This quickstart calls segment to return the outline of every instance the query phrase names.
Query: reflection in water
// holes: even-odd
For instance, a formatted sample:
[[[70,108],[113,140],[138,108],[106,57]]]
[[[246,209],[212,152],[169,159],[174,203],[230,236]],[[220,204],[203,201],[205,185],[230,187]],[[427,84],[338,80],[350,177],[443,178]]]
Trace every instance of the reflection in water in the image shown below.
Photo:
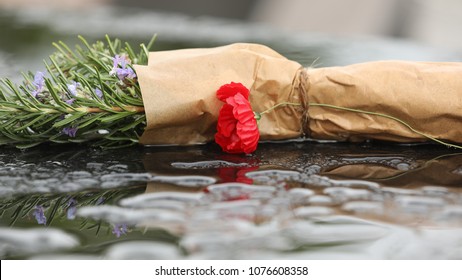
[[[113,227],[112,233],[118,238],[122,235],[123,235],[127,234],[128,230],[127,224],[123,223],[121,224],[115,224]]]
[[[6,245],[0,248],[2,258],[67,258],[72,254],[77,258],[317,258],[462,258],[462,195],[460,189],[462,178],[462,154],[446,154],[451,151],[441,147],[295,143],[281,145],[273,144],[262,145],[256,154],[250,156],[224,155],[214,146],[110,151],[71,149],[48,156],[36,150],[21,152],[12,149],[1,156],[2,169],[11,171],[0,176],[2,193],[0,239]],[[29,250],[15,245],[18,241],[9,237],[14,232],[24,232],[24,236],[34,235],[41,236],[44,232],[25,230],[39,225],[58,230],[70,240],[81,240],[57,246],[52,245]],[[72,192],[59,186],[73,183]],[[23,176],[32,181],[25,188]],[[51,169],[60,166],[58,171]]]
[[[37,205],[34,207],[33,214],[33,215],[37,221],[38,224],[46,225],[46,217],[44,213],[44,209],[41,205]]]

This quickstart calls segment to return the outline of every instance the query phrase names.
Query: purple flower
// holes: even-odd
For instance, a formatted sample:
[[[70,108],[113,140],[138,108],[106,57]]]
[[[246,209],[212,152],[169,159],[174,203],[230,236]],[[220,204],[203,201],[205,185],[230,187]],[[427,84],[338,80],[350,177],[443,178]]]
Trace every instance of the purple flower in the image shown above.
[[[77,127],[65,127],[64,129],[63,127],[62,133],[69,136],[70,137],[75,137],[78,129]]]
[[[117,68],[120,62],[120,58],[122,58],[118,55],[116,55],[112,58],[113,62],[113,66],[112,70],[113,70]]]
[[[108,73],[111,75],[117,74],[116,73],[116,69],[120,68],[119,67],[120,62],[121,64],[121,57],[119,55],[115,55],[112,60],[113,60],[113,66],[110,72]]]
[[[46,225],[46,221],[47,221],[46,217],[44,213],[44,208],[42,206],[38,205],[37,204],[34,208],[33,213],[32,213],[35,218],[36,219],[38,224],[41,224]]]
[[[40,71],[37,71],[34,77],[33,86],[34,84],[35,88],[32,92],[31,94],[35,97],[40,93],[43,92],[45,85],[44,73]]]
[[[72,83],[67,85],[67,89],[68,87],[69,93],[73,96],[77,96],[77,88],[81,86],[82,85],[78,82],[72,81]]]
[[[127,226],[124,222],[123,224],[115,224],[113,228],[112,232],[118,239],[121,235],[125,235],[127,232],[128,231]]]
[[[67,213],[67,219],[71,220],[75,219],[76,212],[77,208],[77,201],[73,198],[72,198],[68,201],[67,206],[68,206]]]
[[[37,71],[34,77],[34,81],[33,83],[36,88],[40,88],[41,89],[45,86],[44,73],[40,71]]]
[[[101,99],[103,96],[103,92],[98,88],[96,88],[95,91],[96,96]]]
[[[126,66],[126,64],[130,63],[130,61],[126,55],[124,53],[122,56],[116,55],[115,56],[113,59],[113,69],[118,68],[119,65],[123,67],[121,68],[125,68]]]
[[[134,72],[132,68],[128,68],[124,69],[119,68],[115,70],[117,71],[116,72],[117,76],[121,81],[125,79],[125,78],[132,79],[136,78],[136,74]]]
[[[74,103],[75,99],[73,98],[66,100],[65,103],[69,104],[67,105],[72,105]]]
[[[123,56],[116,55],[113,59],[113,67],[109,74],[112,75],[116,75],[120,81],[122,81],[127,78],[132,79],[136,78],[136,74],[135,73],[131,67],[127,67],[127,64],[130,64],[130,61],[126,55],[121,55]]]
[[[99,197],[96,202],[95,205],[100,205],[104,203],[105,199],[104,197]]]

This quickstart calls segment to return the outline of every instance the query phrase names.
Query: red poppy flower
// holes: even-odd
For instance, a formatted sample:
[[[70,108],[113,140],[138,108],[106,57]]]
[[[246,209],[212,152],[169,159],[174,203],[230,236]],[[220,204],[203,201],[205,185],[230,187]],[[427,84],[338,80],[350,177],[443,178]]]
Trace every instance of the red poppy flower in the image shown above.
[[[225,152],[232,153],[244,153],[249,154],[256,150],[259,138],[259,133],[254,113],[248,100],[249,94],[250,94],[248,89],[240,83],[233,83],[222,85],[217,92],[217,97],[221,100],[225,102],[219,113],[217,128],[217,132],[215,135],[215,140],[222,148]]]
[[[249,91],[245,86],[240,83],[231,82],[231,83],[223,85],[217,90],[217,98],[225,103],[227,98],[232,97],[239,93],[247,100],[249,99],[250,92]]]

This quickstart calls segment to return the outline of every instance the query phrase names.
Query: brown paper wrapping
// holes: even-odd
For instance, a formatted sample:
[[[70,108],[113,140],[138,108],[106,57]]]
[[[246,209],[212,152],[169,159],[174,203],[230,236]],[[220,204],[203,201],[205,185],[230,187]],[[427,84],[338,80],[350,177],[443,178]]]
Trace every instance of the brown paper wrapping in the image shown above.
[[[250,100],[254,111],[262,111],[278,103],[288,101],[299,102],[299,98],[297,72],[303,67],[295,62],[288,60],[276,52],[264,46],[252,44],[235,44],[227,46],[207,49],[191,49],[157,52],[150,53],[148,66],[135,66],[143,96],[147,120],[147,127],[139,142],[143,144],[195,144],[208,142],[214,139],[219,109],[223,103],[216,98],[216,90],[222,85],[232,81],[241,83],[250,89],[251,93]],[[281,110],[275,111],[265,116],[259,123],[259,129],[262,139],[283,139],[296,137],[300,136],[300,124],[298,120],[301,116],[299,108],[286,107]]]
[[[462,63],[443,63],[388,61],[381,61],[358,64],[342,67],[334,67],[309,70],[309,86],[308,97],[310,103],[323,103],[385,114],[401,119],[418,131],[443,140],[462,143]],[[310,118],[309,126],[312,138],[325,139],[360,141],[366,139],[375,139],[404,142],[424,141],[429,139],[415,133],[396,121],[381,117],[311,106],[308,111]]]
[[[442,140],[462,143],[462,129],[460,124],[462,120],[462,63],[444,63],[389,61],[372,62],[340,67],[305,69],[298,63],[287,59],[269,48],[261,45],[243,43],[208,49],[188,49],[150,53],[148,66],[135,66],[143,96],[147,119],[147,127],[139,142],[143,144],[197,144],[213,141],[219,110],[223,103],[216,98],[216,91],[221,85],[231,82],[240,82],[250,89],[250,101],[254,111],[261,112],[281,102],[306,103],[320,103],[385,114],[403,120],[416,130]],[[429,140],[396,121],[384,117],[310,105],[312,106],[284,106],[264,115],[258,124],[262,140],[272,140],[296,138],[306,133],[310,138],[346,141],[362,141],[366,139],[374,139],[403,142],[415,142]],[[305,109],[310,120],[302,127]]]

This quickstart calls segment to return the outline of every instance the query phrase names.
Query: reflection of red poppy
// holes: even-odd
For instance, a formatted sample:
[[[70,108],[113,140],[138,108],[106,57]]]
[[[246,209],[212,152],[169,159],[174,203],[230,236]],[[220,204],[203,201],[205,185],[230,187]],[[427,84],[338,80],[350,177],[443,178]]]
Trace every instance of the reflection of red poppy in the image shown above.
[[[221,101],[225,102],[219,113],[217,128],[217,132],[215,135],[215,140],[222,148],[225,152],[232,153],[244,153],[249,154],[256,150],[259,138],[259,133],[254,113],[248,100],[249,90],[240,83],[232,83],[221,86],[217,92],[217,96]]]
[[[246,167],[242,168],[230,167],[219,168],[218,173],[218,175],[223,183],[230,182],[237,182],[241,183],[252,184],[253,180],[245,175],[247,174],[245,173],[258,169],[258,166],[254,166],[250,167]]]

